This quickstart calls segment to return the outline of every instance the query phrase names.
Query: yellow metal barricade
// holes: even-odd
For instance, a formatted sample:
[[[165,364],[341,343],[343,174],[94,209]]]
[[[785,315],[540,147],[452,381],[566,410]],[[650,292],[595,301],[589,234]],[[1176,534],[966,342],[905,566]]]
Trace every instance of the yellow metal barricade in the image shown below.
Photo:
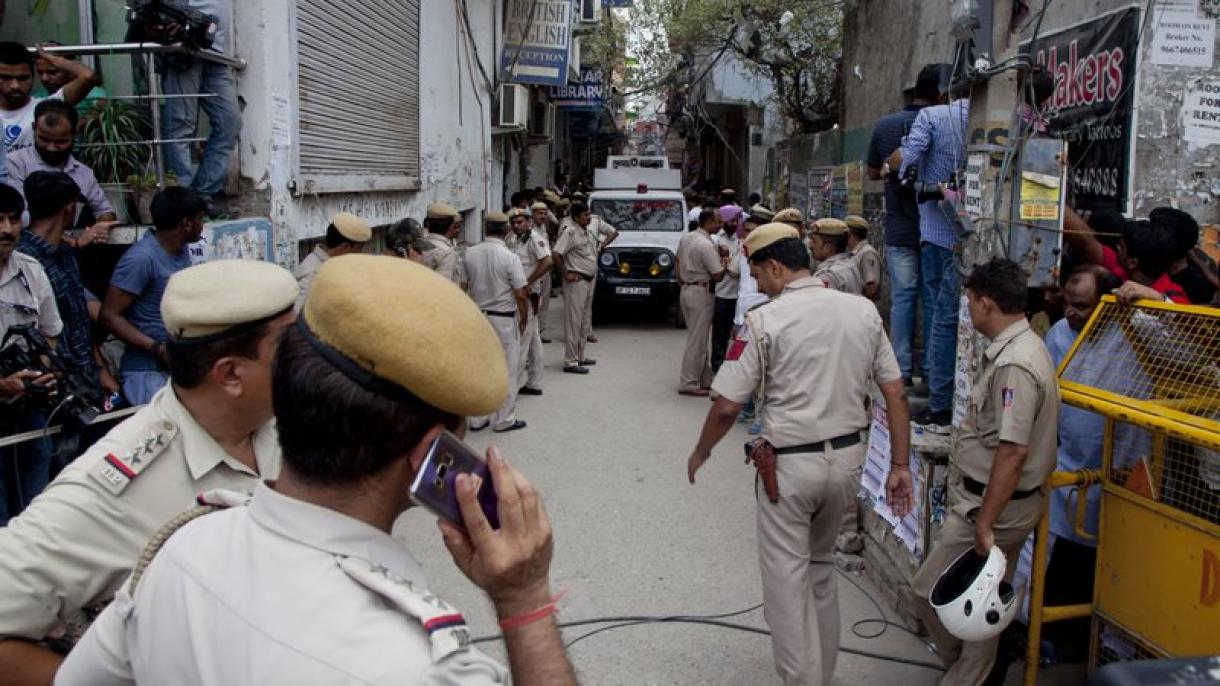
[[[1034,560],[1029,648],[1025,683],[1035,684],[1042,623],[1092,615],[1093,627],[1090,670],[1118,660],[1220,655],[1220,309],[1146,302],[1122,307],[1109,295],[1101,303],[1058,370],[1063,402],[1101,414],[1106,420],[1094,603],[1063,608],[1042,608],[1047,543],[1046,515],[1039,526]],[[1051,487],[1085,487],[1097,474],[1055,472]],[[1083,527],[1084,493],[1077,514],[1077,530]]]

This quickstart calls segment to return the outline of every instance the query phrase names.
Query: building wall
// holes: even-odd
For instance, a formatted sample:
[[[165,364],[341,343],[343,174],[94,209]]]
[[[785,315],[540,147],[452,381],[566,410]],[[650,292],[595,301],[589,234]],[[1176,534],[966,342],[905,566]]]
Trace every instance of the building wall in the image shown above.
[[[473,243],[481,237],[479,219],[485,207],[499,207],[502,201],[503,162],[491,135],[490,98],[468,70],[462,34],[452,4],[421,1],[420,52],[425,62],[420,71],[420,155],[421,189],[409,192],[350,193],[295,196],[290,187],[293,174],[291,150],[272,146],[278,123],[286,121],[295,129],[297,88],[294,40],[284,38],[292,35],[292,0],[235,3],[236,52],[250,64],[240,78],[239,93],[244,105],[244,126],[240,147],[240,167],[249,207],[269,216],[276,228],[278,257],[281,264],[296,264],[298,241],[322,236],[331,216],[340,211],[355,212],[374,224],[389,223],[405,217],[423,218],[427,204],[444,201],[467,213],[466,238]],[[472,29],[484,67],[494,71],[500,31],[501,1],[469,3]],[[359,98],[358,86],[354,83],[350,97]],[[296,132],[288,132],[294,144]]]
[[[709,75],[705,98],[707,103],[717,105],[738,105],[744,108],[748,122],[747,139],[744,146],[745,188],[737,190],[748,193],[762,190],[766,171],[767,150],[783,137],[783,121],[772,99],[772,86],[768,80],[749,72],[736,58],[726,55],[715,66]],[[760,145],[754,145],[756,132],[761,136]]]

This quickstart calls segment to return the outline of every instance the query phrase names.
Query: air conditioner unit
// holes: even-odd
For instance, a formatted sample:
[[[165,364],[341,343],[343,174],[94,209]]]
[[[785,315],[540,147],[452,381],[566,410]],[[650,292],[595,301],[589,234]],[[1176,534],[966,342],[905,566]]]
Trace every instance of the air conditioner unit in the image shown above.
[[[552,103],[534,101],[532,105],[529,120],[529,136],[537,138],[551,138],[553,134],[556,108]]]
[[[595,24],[600,23],[602,15],[602,0],[579,0],[580,9],[579,22],[585,24]]]
[[[498,106],[494,120],[492,125],[503,129],[524,130],[527,124],[529,109],[529,92],[526,87],[515,84],[502,84],[499,90]]]

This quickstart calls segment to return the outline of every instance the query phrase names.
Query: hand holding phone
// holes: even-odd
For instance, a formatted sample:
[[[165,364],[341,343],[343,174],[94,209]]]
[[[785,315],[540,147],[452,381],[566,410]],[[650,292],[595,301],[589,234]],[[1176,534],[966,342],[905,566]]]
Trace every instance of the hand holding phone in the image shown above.
[[[459,527],[465,529],[465,525],[457,497],[456,479],[459,474],[467,474],[472,481],[475,493],[484,515],[493,529],[499,529],[497,501],[493,480],[487,464],[477,453],[449,431],[441,431],[434,440],[427,453],[410,488],[410,494],[413,501]]]

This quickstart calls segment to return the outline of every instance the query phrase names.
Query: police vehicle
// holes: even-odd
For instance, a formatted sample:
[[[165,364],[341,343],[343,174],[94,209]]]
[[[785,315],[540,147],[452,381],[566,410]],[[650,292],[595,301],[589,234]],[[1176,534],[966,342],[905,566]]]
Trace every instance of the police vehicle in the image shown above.
[[[594,190],[588,198],[591,211],[619,230],[619,238],[599,256],[598,284],[595,296],[598,303],[619,302],[641,307],[664,307],[670,309],[680,324],[679,291],[675,267],[677,247],[687,225],[687,208],[681,189],[681,171],[670,168],[666,157],[626,156],[610,156],[606,168],[594,171]]]

